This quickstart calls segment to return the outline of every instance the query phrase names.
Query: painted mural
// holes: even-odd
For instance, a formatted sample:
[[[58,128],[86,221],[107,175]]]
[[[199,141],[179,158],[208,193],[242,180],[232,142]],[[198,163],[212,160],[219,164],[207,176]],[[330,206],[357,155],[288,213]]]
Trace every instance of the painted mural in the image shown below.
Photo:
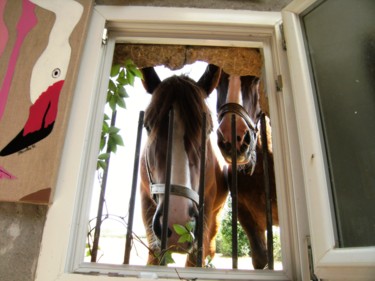
[[[69,110],[72,97],[80,52],[82,48],[83,37],[92,1],[58,0],[0,0],[0,201],[16,201],[46,204],[51,202],[59,164]]]

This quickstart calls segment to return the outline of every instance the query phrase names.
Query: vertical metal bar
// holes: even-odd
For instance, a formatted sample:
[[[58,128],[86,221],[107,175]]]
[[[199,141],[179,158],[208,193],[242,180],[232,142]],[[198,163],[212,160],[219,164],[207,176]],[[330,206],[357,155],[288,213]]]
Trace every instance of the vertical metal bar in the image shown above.
[[[136,193],[138,176],[138,171],[140,155],[140,148],[141,144],[142,134],[144,115],[144,111],[140,111],[139,115],[136,144],[134,161],[133,172],[131,195],[129,201],[127,231],[125,249],[124,264],[129,264],[132,238],[133,224],[135,206]]]
[[[237,140],[236,131],[236,123],[235,116],[236,115],[232,114],[231,119],[231,133],[232,145],[231,149],[232,167],[231,191],[232,203],[232,268],[237,270],[238,266],[238,240],[237,227],[238,209],[237,186],[237,155],[236,138]]]
[[[272,227],[273,223],[272,218],[272,210],[270,190],[269,175],[268,152],[268,147],[266,129],[266,123],[265,116],[264,112],[261,116],[261,139],[262,143],[263,161],[264,178],[265,190],[266,210],[267,232],[267,247],[268,265],[268,269],[274,270],[273,246],[273,231]]]
[[[169,120],[168,135],[166,163],[166,176],[164,199],[163,214],[163,218],[161,246],[161,253],[164,253],[167,247],[168,231],[168,224],[169,202],[170,196],[171,178],[171,174],[172,154],[173,134],[174,112],[172,107],[169,113]],[[161,261],[161,265],[165,265],[166,262],[164,256]]]
[[[206,125],[206,121],[207,117],[205,111],[202,117],[201,148],[200,169],[199,192],[199,213],[197,230],[198,238],[197,236],[198,242],[197,262],[196,267],[203,267],[203,243],[204,221],[204,210],[205,204],[204,206],[205,184],[205,173],[206,151],[206,137],[207,132]]]
[[[96,222],[94,238],[92,251],[91,252],[91,262],[96,262],[97,258],[97,251],[98,251],[101,228],[103,211],[103,207],[105,199],[105,195],[107,183],[108,174],[110,161],[110,156],[109,156],[106,161],[106,166],[104,170],[102,179],[101,188],[99,199],[97,215]],[[111,121],[111,127],[115,125],[117,112],[116,110],[112,112]],[[106,152],[109,153],[111,152],[109,147],[108,146]]]

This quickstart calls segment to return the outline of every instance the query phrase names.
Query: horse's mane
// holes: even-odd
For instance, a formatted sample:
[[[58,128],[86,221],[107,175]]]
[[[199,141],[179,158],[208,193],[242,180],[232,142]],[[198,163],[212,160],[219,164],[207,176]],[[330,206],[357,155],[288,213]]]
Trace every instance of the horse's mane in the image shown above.
[[[242,76],[241,79],[242,93],[252,93],[243,95],[244,103],[248,104],[250,109],[249,114],[252,119],[256,124],[259,119],[261,110],[260,108],[259,97],[258,87],[259,81],[260,81],[258,77],[254,76]]]
[[[155,90],[150,103],[145,112],[145,126],[149,131],[149,142],[153,142],[158,136],[165,136],[168,129],[168,121],[169,113],[171,108],[178,112],[185,128],[185,147],[188,152],[194,151],[194,155],[199,156],[200,140],[202,125],[202,118],[203,112],[207,112],[207,133],[212,131],[213,125],[209,109],[205,102],[206,93],[197,85],[195,81],[186,76],[173,76],[164,80]]]

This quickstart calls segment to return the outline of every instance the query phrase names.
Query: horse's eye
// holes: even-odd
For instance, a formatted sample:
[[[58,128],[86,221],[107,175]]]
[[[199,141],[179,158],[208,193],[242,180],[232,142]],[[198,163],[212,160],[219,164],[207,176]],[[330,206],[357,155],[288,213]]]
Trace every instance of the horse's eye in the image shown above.
[[[150,134],[151,130],[149,126],[145,126],[145,130],[146,129],[148,136]]]

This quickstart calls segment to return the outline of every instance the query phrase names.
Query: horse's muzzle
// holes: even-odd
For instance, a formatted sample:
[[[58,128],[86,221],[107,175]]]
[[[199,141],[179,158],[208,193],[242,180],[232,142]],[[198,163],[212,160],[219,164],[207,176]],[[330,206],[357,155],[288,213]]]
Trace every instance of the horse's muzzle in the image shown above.
[[[180,237],[175,231],[173,222],[168,222],[167,234],[168,242],[168,248],[175,252],[185,252],[185,253],[191,249],[194,243],[188,242],[183,243],[179,243],[178,241]],[[163,225],[163,203],[158,206],[158,207],[154,215],[152,223],[152,228],[154,233],[157,238],[161,241],[162,237]],[[189,222],[194,222],[194,226],[198,220],[198,211],[196,206],[193,203],[187,212],[189,217],[186,222],[182,222],[176,223],[185,226]],[[192,231],[195,238],[197,235],[196,226]]]

